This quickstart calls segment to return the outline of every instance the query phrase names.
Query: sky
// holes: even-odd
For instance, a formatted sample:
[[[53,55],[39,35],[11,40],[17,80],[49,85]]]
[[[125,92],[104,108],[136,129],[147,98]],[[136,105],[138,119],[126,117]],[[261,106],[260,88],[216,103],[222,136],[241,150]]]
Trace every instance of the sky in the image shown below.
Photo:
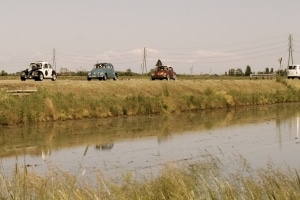
[[[0,8],[0,69],[10,73],[15,73],[25,69],[32,62],[41,60],[50,62],[58,72],[63,68],[73,71],[88,71],[98,62],[111,62],[117,71],[125,71],[129,69],[137,73],[145,73],[154,68],[158,58],[165,65],[171,65],[178,74],[223,74],[230,69],[245,69],[249,65],[253,72],[263,72],[266,68],[281,69],[292,63],[289,59],[289,36],[291,36],[292,56],[294,64],[300,63],[300,0],[294,0],[185,0],[50,0],[2,0]],[[281,66],[279,62],[279,58],[284,58]]]

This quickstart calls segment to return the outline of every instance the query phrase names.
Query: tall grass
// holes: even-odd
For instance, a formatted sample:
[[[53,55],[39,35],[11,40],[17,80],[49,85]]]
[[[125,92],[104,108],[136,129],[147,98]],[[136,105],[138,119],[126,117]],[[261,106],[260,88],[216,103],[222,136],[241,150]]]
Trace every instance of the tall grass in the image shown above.
[[[249,166],[243,166],[243,170],[229,173],[224,173],[223,167],[217,158],[212,158],[205,161],[187,165],[171,164],[165,166],[157,176],[152,176],[141,178],[136,178],[130,173],[125,174],[121,180],[117,180],[103,177],[99,174],[97,178],[96,182],[91,182],[82,176],[74,175],[58,170],[52,170],[45,176],[41,177],[34,173],[29,173],[25,170],[20,170],[18,166],[12,175],[5,175],[2,171],[0,179],[0,199],[73,199],[128,199],[132,200],[139,199],[147,199],[151,200],[164,199],[249,199],[257,200],[274,199],[300,199],[300,184],[299,171],[295,169],[280,169],[271,164],[265,169],[252,170]]]
[[[4,86],[0,84],[0,102],[1,106],[0,115],[0,123],[3,125],[44,121],[51,121],[90,118],[94,118],[157,114],[198,110],[269,104],[300,101],[300,90],[297,83],[292,85],[285,80],[195,80],[169,81],[153,81],[142,79],[137,80],[101,81],[78,81],[70,80],[51,82],[32,82],[5,84]],[[28,85],[37,88],[38,92],[23,96],[14,96],[5,92],[9,87],[20,88],[26,87]]]

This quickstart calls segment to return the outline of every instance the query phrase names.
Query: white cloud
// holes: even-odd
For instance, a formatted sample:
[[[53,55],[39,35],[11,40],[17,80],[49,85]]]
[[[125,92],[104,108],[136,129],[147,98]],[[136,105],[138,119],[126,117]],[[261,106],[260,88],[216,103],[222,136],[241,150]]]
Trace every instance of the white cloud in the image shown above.
[[[139,55],[143,55],[143,53],[144,49],[142,48],[136,48],[138,49],[133,49],[129,51],[130,54]]]

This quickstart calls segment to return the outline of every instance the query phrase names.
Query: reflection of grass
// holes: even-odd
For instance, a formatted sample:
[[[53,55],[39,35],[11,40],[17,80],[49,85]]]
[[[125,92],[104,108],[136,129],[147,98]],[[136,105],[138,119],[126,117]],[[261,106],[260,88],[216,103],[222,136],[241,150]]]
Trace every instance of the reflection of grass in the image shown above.
[[[102,199],[162,199],[253,199],[257,200],[272,199],[300,199],[300,180],[298,171],[289,169],[279,169],[270,164],[267,169],[252,170],[245,162],[240,171],[224,175],[221,168],[224,168],[217,158],[210,157],[206,161],[185,166],[171,165],[166,166],[156,177],[150,177],[142,179],[133,177],[130,173],[124,175],[122,180],[116,181],[98,176],[95,183],[90,182],[84,178],[84,175],[79,177],[58,170],[49,172],[46,176],[42,177],[36,174],[18,170],[18,165],[11,178],[1,173],[0,194],[2,199]]]
[[[0,123],[3,125],[22,123],[29,123],[43,121],[52,121],[69,120],[87,118],[95,118],[158,114],[220,108],[227,108],[254,105],[260,105],[287,102],[296,101],[300,101],[300,93],[294,82],[292,86],[286,81],[262,80],[201,80],[163,81],[151,81],[147,79],[134,79],[136,80],[102,81],[80,81],[70,80],[51,82],[52,81],[16,83],[0,85]],[[5,90],[12,88],[26,87],[27,86],[38,88],[38,92],[25,96],[17,97],[6,93]]]
[[[151,136],[157,136],[165,139],[174,134],[179,134],[187,132],[201,131],[206,130],[221,128],[234,125],[247,124],[255,122],[262,122],[277,119],[276,123],[281,124],[280,120],[288,118],[292,118],[299,114],[300,106],[299,102],[298,103],[282,104],[266,106],[252,106],[233,109],[226,109],[203,110],[196,112],[191,112],[170,114],[134,117],[128,117],[93,119],[88,119],[77,121],[72,120],[61,122],[38,123],[27,125],[20,127],[11,126],[0,129],[0,143],[2,144],[0,148],[0,155],[3,157],[23,154],[24,148],[26,148],[26,152],[36,156],[40,155],[43,149],[52,149],[79,146],[87,144],[95,144],[113,143],[121,138],[135,138]]]

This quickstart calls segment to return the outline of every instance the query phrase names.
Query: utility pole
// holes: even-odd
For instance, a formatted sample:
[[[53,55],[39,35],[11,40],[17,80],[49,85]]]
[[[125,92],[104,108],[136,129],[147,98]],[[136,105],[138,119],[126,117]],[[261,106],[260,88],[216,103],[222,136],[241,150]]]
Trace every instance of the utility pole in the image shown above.
[[[56,72],[56,58],[55,47],[53,50],[53,64],[52,62],[53,67],[55,70]]]
[[[292,43],[293,37],[292,39],[292,34],[290,34],[289,37],[289,49],[288,47],[289,54],[288,63],[288,67],[290,64],[290,59],[291,61],[292,66],[293,64],[293,58],[292,51],[293,53],[293,49],[292,45],[293,47]]]
[[[146,49],[144,46],[143,59],[142,70],[142,74],[144,74],[144,72],[147,73],[146,60]]]
[[[278,60],[280,64],[279,70],[282,70],[282,64],[283,60],[282,57],[278,59]]]

